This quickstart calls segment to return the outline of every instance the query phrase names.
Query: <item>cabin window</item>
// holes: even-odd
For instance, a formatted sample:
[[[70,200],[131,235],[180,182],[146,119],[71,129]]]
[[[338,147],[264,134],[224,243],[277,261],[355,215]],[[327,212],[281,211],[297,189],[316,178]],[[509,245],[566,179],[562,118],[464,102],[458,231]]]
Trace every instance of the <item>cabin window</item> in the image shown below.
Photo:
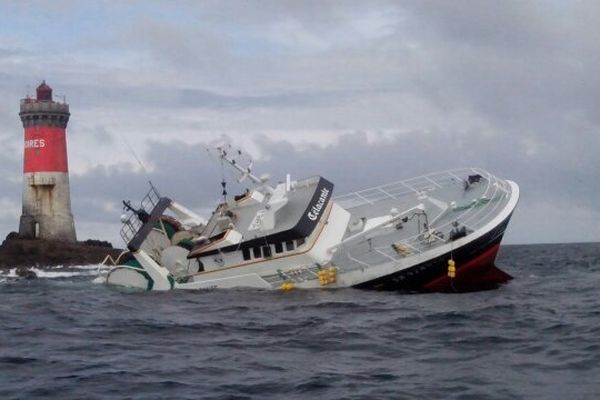
[[[290,240],[285,242],[286,250],[287,251],[293,251],[294,249],[294,242]]]
[[[282,253],[283,251],[283,244],[282,242],[279,242],[275,243],[275,252],[278,253]]]
[[[255,247],[254,246],[253,251],[254,258],[261,258],[261,248],[259,247]]]
[[[271,257],[272,255],[271,247],[268,245],[262,247],[262,252],[264,257],[267,258]]]
[[[243,259],[246,261],[251,259],[250,250],[249,248],[243,248],[242,251]]]
[[[296,246],[299,247],[305,243],[305,239],[303,238],[299,239],[297,239],[296,242]]]

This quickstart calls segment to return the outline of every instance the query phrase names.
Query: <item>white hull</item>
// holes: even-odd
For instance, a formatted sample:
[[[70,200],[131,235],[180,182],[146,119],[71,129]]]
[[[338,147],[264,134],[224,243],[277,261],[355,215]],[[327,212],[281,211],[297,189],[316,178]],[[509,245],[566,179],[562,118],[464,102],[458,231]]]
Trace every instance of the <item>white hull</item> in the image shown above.
[[[480,170],[474,170],[483,182],[467,189],[459,178],[447,180],[445,173],[433,174],[422,181],[432,183],[421,187],[404,180],[401,185],[412,190],[398,195],[391,193],[399,183],[356,193],[357,197],[344,196],[334,200],[321,210],[323,215],[313,232],[292,251],[282,252],[272,245],[269,249],[269,256],[256,259],[242,259],[241,252],[217,253],[206,245],[208,255],[180,262],[179,267],[189,268],[202,265],[204,271],[176,275],[174,268],[160,265],[148,249],[132,252],[139,266],[121,265],[112,269],[107,276],[107,283],[147,290],[163,290],[180,289],[197,290],[247,288],[266,290],[358,287],[403,290],[443,290],[445,284],[460,285],[462,276],[469,286],[476,289],[480,273],[483,282],[488,283],[497,248],[519,197],[519,189],[516,183],[499,179]],[[455,275],[445,283],[446,264],[455,254],[460,261]],[[468,234],[449,240],[457,221],[463,222]],[[420,225],[406,220],[422,214],[430,221],[425,232]],[[390,210],[390,205],[406,211]],[[498,276],[498,283],[508,278]],[[378,190],[376,199],[372,194],[374,189]],[[379,190],[388,196],[382,199]],[[467,273],[461,274],[462,265]],[[357,216],[367,215],[359,221]]]

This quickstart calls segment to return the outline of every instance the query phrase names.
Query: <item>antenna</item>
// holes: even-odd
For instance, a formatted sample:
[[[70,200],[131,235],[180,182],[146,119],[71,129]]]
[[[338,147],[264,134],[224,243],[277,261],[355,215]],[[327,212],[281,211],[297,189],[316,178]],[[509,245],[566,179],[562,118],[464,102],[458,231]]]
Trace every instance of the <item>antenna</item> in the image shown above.
[[[247,165],[245,166],[242,165],[239,160],[230,155],[230,153],[236,154],[237,158],[241,158],[246,155],[240,150],[232,150],[232,146],[228,144],[226,145],[220,145],[216,147],[217,152],[218,151],[221,162],[225,162],[228,164],[240,173],[240,176],[237,180],[239,184],[247,178],[251,180],[254,184],[263,184],[267,182],[264,178],[262,179],[252,174],[253,161],[250,159]]]
[[[223,202],[226,203],[227,199],[227,192],[226,188],[227,182],[225,176],[225,172],[223,163],[223,159],[221,159],[220,163],[221,167],[221,171],[222,179],[221,183],[222,189]]]

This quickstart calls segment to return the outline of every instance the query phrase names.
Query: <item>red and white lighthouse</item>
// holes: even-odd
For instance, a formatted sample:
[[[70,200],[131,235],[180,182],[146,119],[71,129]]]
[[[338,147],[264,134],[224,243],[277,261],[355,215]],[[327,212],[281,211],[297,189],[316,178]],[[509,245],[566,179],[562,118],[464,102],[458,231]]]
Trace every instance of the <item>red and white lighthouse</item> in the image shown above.
[[[77,241],[71,208],[66,137],[66,129],[70,114],[68,104],[53,101],[51,88],[44,81],[36,88],[36,99],[28,97],[21,100],[19,113],[24,129],[24,163],[22,215],[20,219],[19,233],[23,237],[49,239],[71,242]]]

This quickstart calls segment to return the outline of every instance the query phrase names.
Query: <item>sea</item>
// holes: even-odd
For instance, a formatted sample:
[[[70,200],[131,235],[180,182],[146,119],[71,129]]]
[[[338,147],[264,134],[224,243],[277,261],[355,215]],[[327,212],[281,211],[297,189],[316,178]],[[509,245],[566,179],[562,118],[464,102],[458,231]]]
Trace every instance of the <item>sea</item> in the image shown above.
[[[600,398],[600,244],[582,244],[520,245],[502,247],[496,264],[515,278],[497,290],[458,294],[407,294],[350,289],[278,292],[241,290],[213,291],[132,292],[110,288],[100,283],[104,269],[94,265],[38,271],[39,280],[14,279],[14,270],[0,274],[0,399],[596,399]]]

